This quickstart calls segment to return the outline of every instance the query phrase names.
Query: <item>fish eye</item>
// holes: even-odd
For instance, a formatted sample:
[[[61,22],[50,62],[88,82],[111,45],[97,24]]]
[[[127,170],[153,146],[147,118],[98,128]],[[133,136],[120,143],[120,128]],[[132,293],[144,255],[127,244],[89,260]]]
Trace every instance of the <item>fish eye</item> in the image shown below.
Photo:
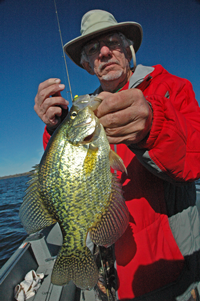
[[[70,116],[71,119],[75,119],[76,115],[77,117],[77,112],[76,111],[72,111],[71,115]]]

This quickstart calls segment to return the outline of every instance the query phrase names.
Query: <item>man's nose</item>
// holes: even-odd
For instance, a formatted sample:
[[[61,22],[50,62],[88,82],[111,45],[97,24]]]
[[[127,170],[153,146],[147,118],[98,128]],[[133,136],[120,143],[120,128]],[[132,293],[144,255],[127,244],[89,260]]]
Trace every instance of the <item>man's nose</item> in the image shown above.
[[[111,52],[108,46],[106,46],[104,42],[101,42],[100,45],[100,52],[99,53],[100,57],[103,56],[101,57],[105,56],[109,56],[111,53]]]

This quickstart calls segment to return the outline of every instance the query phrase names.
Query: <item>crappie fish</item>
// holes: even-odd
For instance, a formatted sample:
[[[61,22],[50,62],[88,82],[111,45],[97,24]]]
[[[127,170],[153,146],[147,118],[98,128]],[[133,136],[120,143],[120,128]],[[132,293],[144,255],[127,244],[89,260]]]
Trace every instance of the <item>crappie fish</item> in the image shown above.
[[[94,113],[101,100],[93,96],[83,95],[74,100],[73,105],[68,115],[52,136],[49,142],[39,165],[34,168],[20,211],[20,219],[26,231],[31,234],[57,222],[59,223],[63,236],[63,244],[54,265],[51,280],[54,285],[65,285],[71,280],[79,287],[83,289],[92,289],[98,281],[98,270],[92,254],[86,244],[88,233],[93,243],[103,246],[111,246],[122,235],[128,226],[129,214],[122,195],[121,185],[115,174],[111,174],[110,167],[123,171],[127,171],[120,157],[111,150],[103,127]]]

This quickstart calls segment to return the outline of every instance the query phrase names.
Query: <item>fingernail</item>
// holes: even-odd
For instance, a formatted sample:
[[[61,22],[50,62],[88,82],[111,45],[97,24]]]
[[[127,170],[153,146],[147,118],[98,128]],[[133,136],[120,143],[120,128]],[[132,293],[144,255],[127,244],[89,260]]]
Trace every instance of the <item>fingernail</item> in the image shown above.
[[[59,83],[61,80],[60,79],[56,79],[55,82],[55,83]]]
[[[59,87],[59,88],[64,89],[65,87],[65,85],[64,84],[60,84]]]

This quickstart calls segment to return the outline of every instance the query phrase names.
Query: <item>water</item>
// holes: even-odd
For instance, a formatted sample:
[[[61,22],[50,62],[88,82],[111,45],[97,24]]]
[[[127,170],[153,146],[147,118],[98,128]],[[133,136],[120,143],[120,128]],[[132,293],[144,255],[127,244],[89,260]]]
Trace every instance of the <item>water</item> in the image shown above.
[[[0,269],[3,264],[7,261],[25,238],[27,235],[20,222],[19,217],[19,209],[22,202],[26,187],[26,184],[28,180],[28,176],[23,176],[19,177],[4,179],[0,179]]]

